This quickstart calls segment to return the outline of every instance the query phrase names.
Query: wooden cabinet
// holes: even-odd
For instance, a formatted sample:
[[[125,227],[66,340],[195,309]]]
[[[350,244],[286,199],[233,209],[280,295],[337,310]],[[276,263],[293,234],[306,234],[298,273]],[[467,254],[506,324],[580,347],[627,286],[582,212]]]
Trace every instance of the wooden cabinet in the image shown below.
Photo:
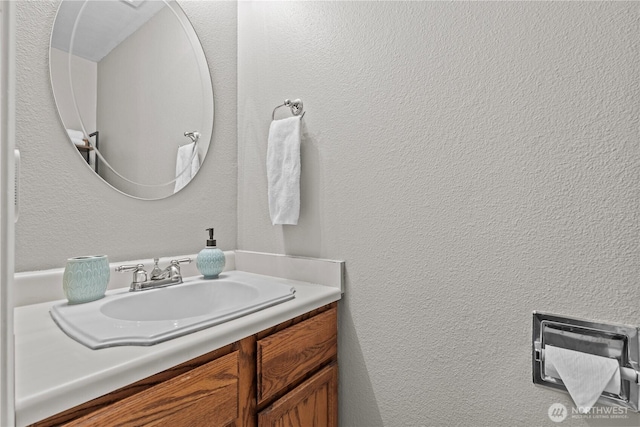
[[[262,339],[257,341],[257,382],[258,404],[264,403],[292,384],[298,381],[335,357],[337,353],[337,323],[336,308],[331,309]]]
[[[238,418],[238,350],[183,374],[68,423],[67,426],[153,426],[157,425],[226,426]]]
[[[329,427],[337,426],[337,377],[337,303],[332,303],[227,346],[88,402],[34,424],[39,427],[52,426],[147,426],[268,427],[272,426]]]
[[[337,397],[338,393],[338,372],[336,363],[332,363],[277,401],[258,414],[258,427],[278,427],[282,426],[293,427],[337,427],[338,409]]]
[[[337,341],[337,310],[335,306],[330,309],[257,341],[257,404],[261,410],[258,415],[258,427],[337,427],[338,396]]]

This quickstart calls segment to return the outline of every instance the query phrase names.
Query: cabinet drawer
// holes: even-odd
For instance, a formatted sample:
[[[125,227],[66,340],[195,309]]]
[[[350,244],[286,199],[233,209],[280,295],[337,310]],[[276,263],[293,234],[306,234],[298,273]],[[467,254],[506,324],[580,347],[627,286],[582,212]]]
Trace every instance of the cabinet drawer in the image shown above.
[[[257,383],[258,405],[263,403],[275,395],[336,356],[337,352],[337,310],[335,307],[327,311],[258,341],[257,346]]]
[[[338,369],[334,363],[322,369],[322,370],[264,410],[258,414],[258,427],[276,427],[280,426],[303,427],[337,427],[338,405],[337,399],[338,387]]]
[[[224,426],[234,421],[238,416],[238,350],[178,376],[69,423],[65,426],[173,426]]]

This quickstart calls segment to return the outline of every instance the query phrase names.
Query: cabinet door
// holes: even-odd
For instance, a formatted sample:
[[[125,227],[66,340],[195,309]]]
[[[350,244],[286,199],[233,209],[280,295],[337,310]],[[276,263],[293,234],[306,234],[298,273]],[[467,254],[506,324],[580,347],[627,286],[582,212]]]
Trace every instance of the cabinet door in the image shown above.
[[[168,426],[172,427],[185,426],[194,427],[226,426],[235,420],[238,416],[238,351],[236,351],[148,389],[69,423],[64,426],[128,426]]]
[[[338,409],[338,402],[337,398],[338,390],[338,369],[335,362],[322,370],[258,414],[258,427],[337,427]]]

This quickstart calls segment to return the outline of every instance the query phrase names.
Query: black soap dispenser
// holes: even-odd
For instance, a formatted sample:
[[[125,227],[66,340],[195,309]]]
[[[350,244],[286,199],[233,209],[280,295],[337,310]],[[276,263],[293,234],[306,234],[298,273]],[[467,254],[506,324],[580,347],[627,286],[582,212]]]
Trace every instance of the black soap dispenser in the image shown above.
[[[225,264],[225,257],[223,251],[222,251],[216,247],[216,240],[214,240],[214,228],[209,228],[205,230],[209,232],[209,239],[207,239],[205,248],[201,250],[197,256],[196,263],[198,269],[205,279],[212,279],[217,278],[219,274],[223,271]]]

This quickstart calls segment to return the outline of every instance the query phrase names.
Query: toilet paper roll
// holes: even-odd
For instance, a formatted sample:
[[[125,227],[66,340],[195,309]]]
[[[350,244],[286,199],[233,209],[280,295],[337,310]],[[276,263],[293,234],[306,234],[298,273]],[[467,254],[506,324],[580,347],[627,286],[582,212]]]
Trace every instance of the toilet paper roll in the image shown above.
[[[575,403],[581,413],[588,413],[604,390],[618,394],[620,390],[620,372],[618,360],[547,345],[545,349],[545,374],[560,378],[564,384]],[[550,375],[555,371],[558,375]]]
[[[619,394],[621,386],[620,382],[615,375],[614,375],[606,386],[603,391],[614,394]],[[544,375],[551,378],[561,379],[560,375],[555,367],[551,361],[545,360],[544,367]],[[620,377],[622,380],[622,372]]]

